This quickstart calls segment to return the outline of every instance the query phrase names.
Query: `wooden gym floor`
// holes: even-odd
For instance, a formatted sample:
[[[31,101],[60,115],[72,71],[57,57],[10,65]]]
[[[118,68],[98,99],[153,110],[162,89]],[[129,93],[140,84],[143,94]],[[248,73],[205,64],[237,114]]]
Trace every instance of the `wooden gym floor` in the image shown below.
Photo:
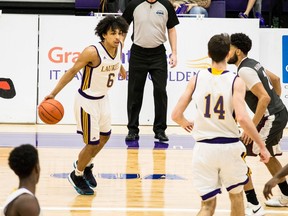
[[[81,136],[75,134],[75,125],[0,125],[0,211],[3,211],[3,204],[9,193],[18,187],[18,180],[16,176],[10,169],[7,163],[7,158],[12,148],[24,143],[29,143],[37,146],[39,151],[41,174],[40,180],[37,186],[36,194],[41,206],[41,216],[64,216],[68,215],[87,216],[184,216],[197,215],[201,201],[192,185],[193,172],[191,170],[191,161],[194,142],[191,136],[179,127],[168,127],[166,132],[170,139],[169,143],[159,143],[154,140],[151,127],[141,127],[139,143],[125,143],[126,127],[120,126],[113,126],[111,138],[105,147],[94,160],[94,171],[98,184],[94,196],[82,196],[77,193],[67,180],[67,176],[73,169],[72,164],[82,147]],[[265,166],[256,157],[247,157],[247,163],[252,169],[255,188],[259,199],[264,207],[264,199],[262,192],[265,182],[271,178]],[[229,199],[227,193],[224,189],[222,194],[218,196],[215,216],[224,216],[229,215]],[[281,216],[288,215],[288,208],[271,208],[265,207],[268,216]],[[288,136],[286,133],[282,143],[284,154],[279,159],[284,166],[288,161]],[[275,196],[280,196],[279,188],[273,190]]]

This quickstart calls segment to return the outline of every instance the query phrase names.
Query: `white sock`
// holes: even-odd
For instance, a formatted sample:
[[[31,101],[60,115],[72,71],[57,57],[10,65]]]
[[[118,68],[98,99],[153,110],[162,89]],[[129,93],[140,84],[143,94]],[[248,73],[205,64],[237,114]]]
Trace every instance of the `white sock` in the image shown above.
[[[75,169],[75,175],[78,176],[83,176],[84,172],[85,171],[79,171],[76,167]]]

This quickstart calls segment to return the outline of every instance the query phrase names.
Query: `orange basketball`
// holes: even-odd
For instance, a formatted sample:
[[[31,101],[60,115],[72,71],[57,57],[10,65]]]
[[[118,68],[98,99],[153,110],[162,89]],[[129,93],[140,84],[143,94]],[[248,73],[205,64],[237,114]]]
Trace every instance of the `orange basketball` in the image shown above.
[[[57,123],[63,118],[64,114],[64,109],[61,103],[58,101],[54,99],[50,99],[43,101],[38,107],[38,115],[39,117],[44,123],[49,124],[55,124]]]

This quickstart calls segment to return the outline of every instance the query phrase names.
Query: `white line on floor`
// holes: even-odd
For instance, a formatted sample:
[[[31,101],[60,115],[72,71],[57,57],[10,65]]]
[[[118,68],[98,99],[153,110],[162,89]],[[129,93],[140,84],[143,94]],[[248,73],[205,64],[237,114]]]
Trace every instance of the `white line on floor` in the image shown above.
[[[103,212],[153,212],[197,212],[200,210],[198,209],[177,208],[130,208],[120,207],[116,208],[102,207],[41,207],[42,212],[43,211],[93,211],[98,212],[96,211]],[[283,214],[287,215],[288,214],[288,210],[265,210],[266,214]],[[216,212],[221,213],[226,213],[230,212],[230,210],[224,209],[216,209]],[[4,207],[0,207],[1,210]]]

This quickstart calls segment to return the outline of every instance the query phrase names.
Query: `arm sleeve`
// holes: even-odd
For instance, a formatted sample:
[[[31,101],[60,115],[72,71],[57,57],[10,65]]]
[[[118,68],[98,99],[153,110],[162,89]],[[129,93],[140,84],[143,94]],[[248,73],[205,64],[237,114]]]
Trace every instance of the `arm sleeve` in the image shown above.
[[[166,0],[162,1],[161,2],[167,10],[168,12],[168,18],[167,25],[166,25],[168,29],[170,29],[177,25],[178,23],[179,25],[179,20],[177,16],[174,8],[171,2],[169,1],[164,1]]]
[[[260,79],[258,76],[257,72],[251,68],[247,67],[242,67],[238,72],[239,75],[244,81],[248,90],[252,90],[250,89],[256,84],[262,81]]]
[[[126,20],[129,25],[130,25],[134,18],[133,15],[135,9],[139,3],[139,1],[135,0],[131,1],[130,2],[127,6],[122,15],[122,17]]]

